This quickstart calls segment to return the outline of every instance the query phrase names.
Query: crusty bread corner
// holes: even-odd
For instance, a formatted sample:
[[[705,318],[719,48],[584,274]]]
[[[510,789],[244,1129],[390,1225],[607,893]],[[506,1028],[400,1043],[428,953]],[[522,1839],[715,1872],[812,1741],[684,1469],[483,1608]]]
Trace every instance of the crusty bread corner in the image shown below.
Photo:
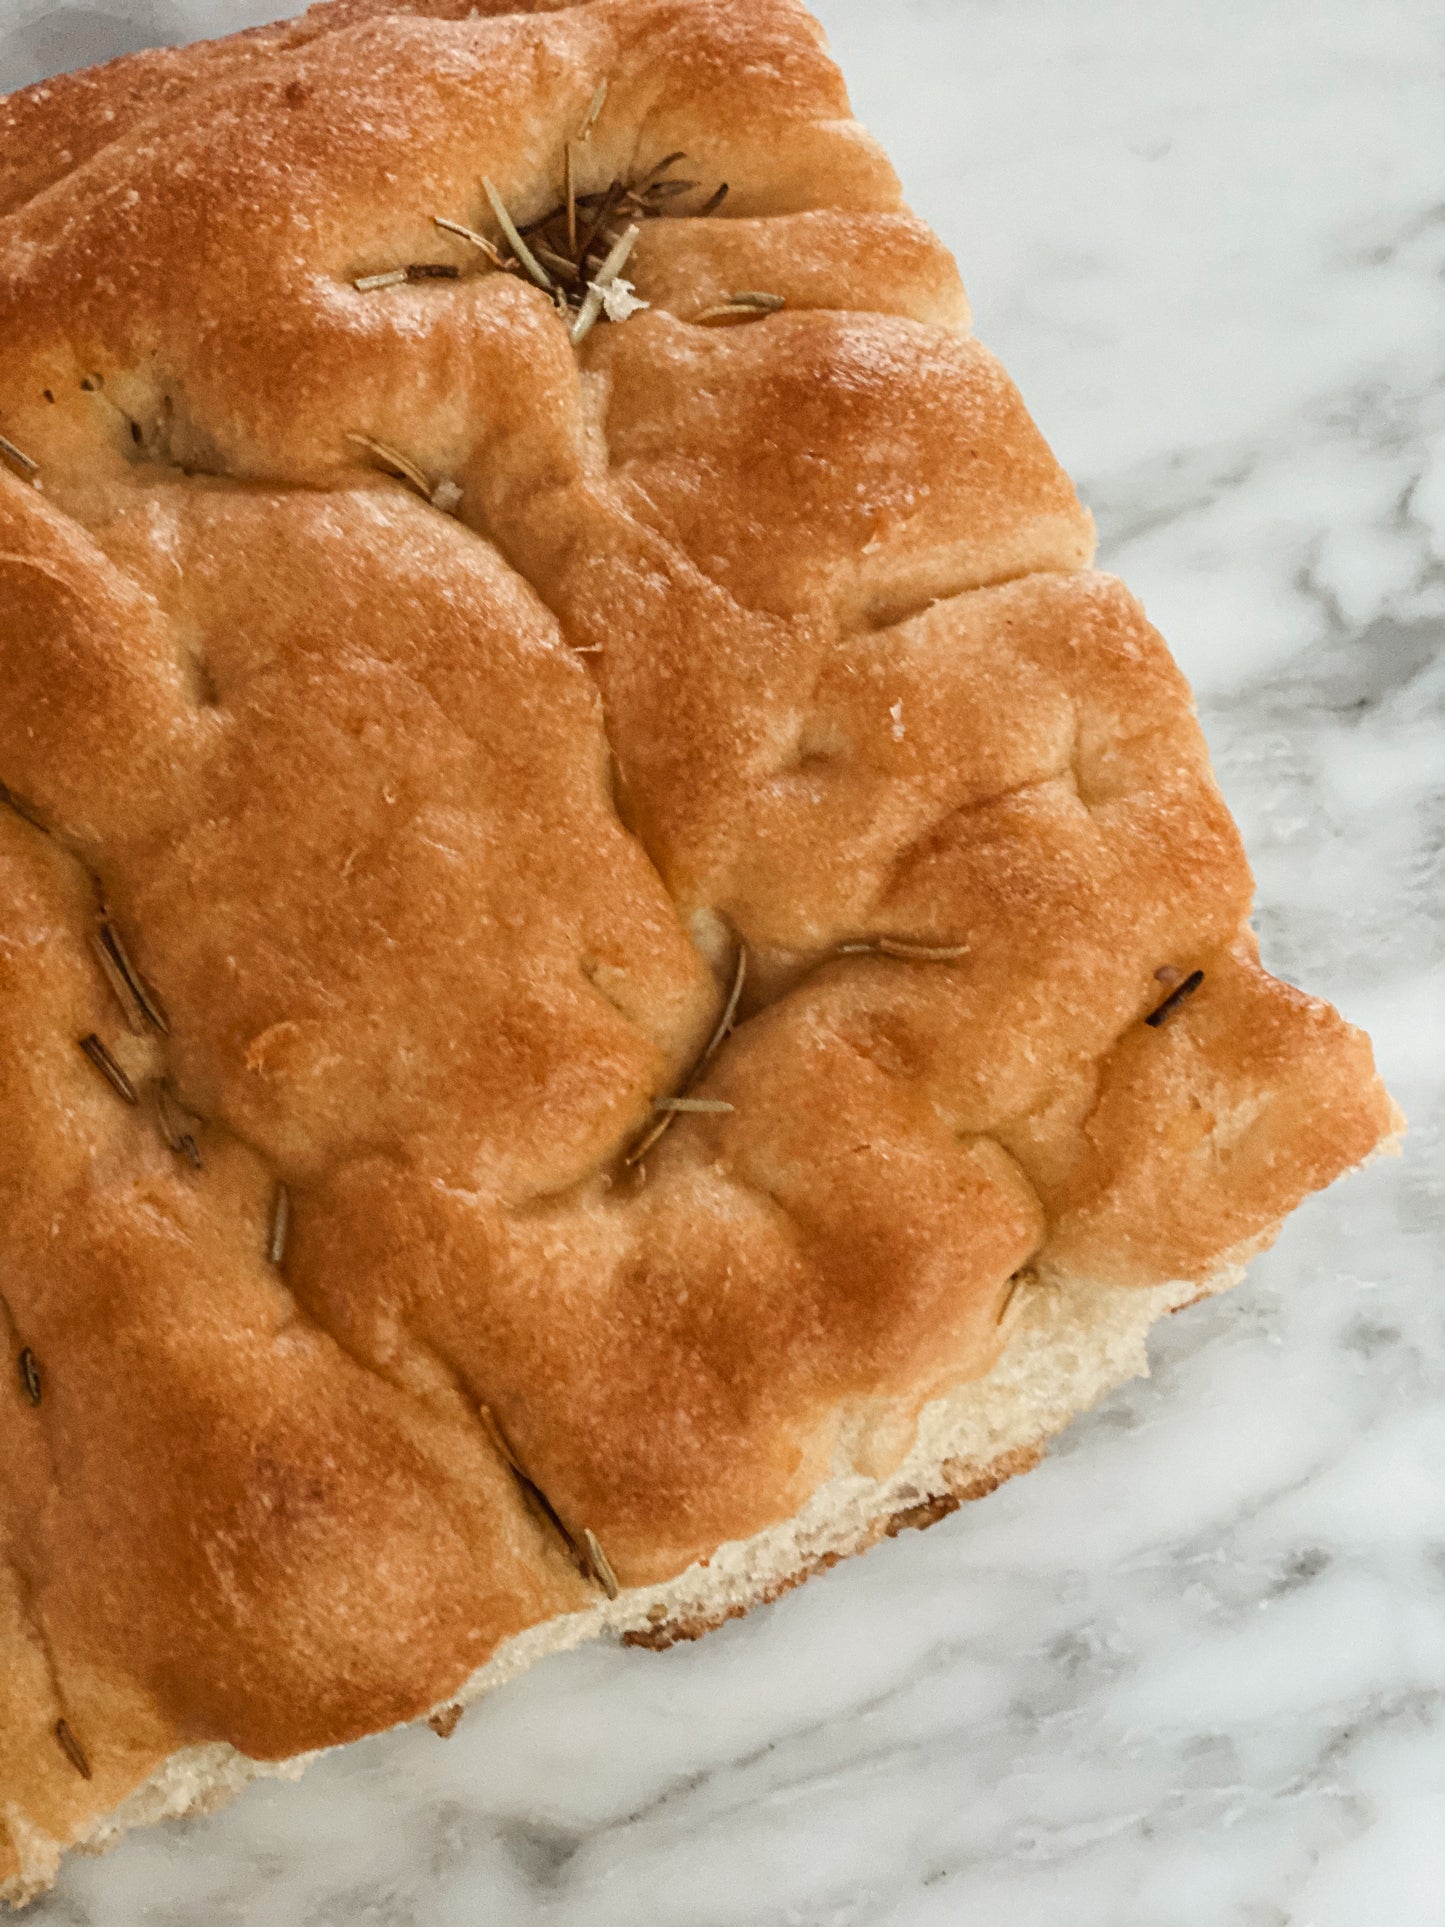
[[[1140,1290],[1067,1283],[1028,1292],[1009,1343],[995,1371],[925,1409],[913,1450],[892,1475],[880,1481],[849,1474],[825,1483],[798,1515],[753,1538],[720,1547],[706,1565],[696,1564],[667,1585],[625,1590],[617,1600],[541,1623],[510,1640],[430,1717],[448,1732],[459,1711],[544,1658],[605,1636],[656,1650],[715,1628],[907,1527],[926,1527],[1037,1464],[1048,1439],[1118,1386],[1148,1372],[1146,1336],[1158,1317],[1236,1285],[1244,1270],[1241,1261],[1208,1281]],[[0,1887],[0,1897],[17,1906],[52,1884],[64,1849],[105,1852],[130,1829],[219,1808],[257,1777],[297,1778],[318,1753],[276,1762],[255,1762],[223,1743],[178,1750],[153,1776],[76,1841],[63,1843],[22,1831],[17,1836],[22,1872]]]

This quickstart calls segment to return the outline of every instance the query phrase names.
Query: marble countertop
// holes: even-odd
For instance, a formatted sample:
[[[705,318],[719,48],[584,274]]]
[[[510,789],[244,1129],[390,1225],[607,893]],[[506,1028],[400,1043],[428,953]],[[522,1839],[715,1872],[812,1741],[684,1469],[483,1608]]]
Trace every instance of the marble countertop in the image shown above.
[[[82,1927],[889,1927],[1438,1927],[1445,1922],[1445,840],[1445,23],[1431,0],[1158,1],[816,0],[864,116],[893,152],[912,200],[960,254],[982,337],[1001,354],[1100,521],[1103,560],[1138,589],[1195,683],[1220,775],[1256,863],[1265,960],[1365,1024],[1413,1128],[1407,1151],[1309,1204],[1237,1294],[1171,1321],[1153,1342],[1153,1372],[1072,1429],[1040,1470],[924,1535],[906,1535],[700,1644],[661,1655],[597,1648],[547,1663],[472,1712],[445,1746],[423,1727],[324,1759],[298,1787],[261,1783],[222,1815],[132,1837],[105,1861],[71,1861],[36,1923]],[[287,9],[249,0],[105,0],[98,6],[0,0],[0,88],[133,46],[244,25]]]

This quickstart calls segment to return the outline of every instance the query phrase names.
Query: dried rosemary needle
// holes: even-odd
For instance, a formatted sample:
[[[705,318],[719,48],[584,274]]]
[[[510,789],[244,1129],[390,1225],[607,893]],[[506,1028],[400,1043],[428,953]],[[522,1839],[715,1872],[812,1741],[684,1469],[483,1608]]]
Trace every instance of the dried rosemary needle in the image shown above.
[[[948,963],[958,961],[969,954],[969,945],[931,945],[893,938],[880,938],[847,943],[837,947],[836,955],[877,955],[900,960],[927,963]]]
[[[695,325],[715,325],[750,321],[779,313],[787,307],[786,296],[760,291],[741,291],[730,296],[726,302],[709,307],[693,317]]]
[[[102,918],[92,938],[92,946],[105,974],[133,1029],[141,1029],[147,1024],[163,1035],[169,1035],[170,1025],[164,1009],[131,960],[117,926],[107,916]]]
[[[748,957],[746,946],[740,943],[729,995],[722,1015],[704,1052],[699,1068],[705,1067],[716,1054],[733,1030],[747,975]]]
[[[432,497],[433,485],[425,473],[415,463],[388,444],[366,434],[348,431],[346,435],[347,440],[368,450],[384,466],[409,483],[429,501]]]
[[[579,145],[589,140],[606,103],[610,89],[610,82],[604,79],[595,90],[585,117],[575,138]]]
[[[592,1573],[610,1600],[614,1600],[619,1596],[620,1588],[613,1568],[596,1534],[589,1528],[584,1528],[583,1539],[588,1560]]]
[[[56,1739],[69,1761],[81,1778],[87,1781],[92,1780],[92,1769],[85,1753],[66,1719],[62,1717],[56,1721],[54,1731]]]
[[[490,178],[484,178],[483,187],[493,211],[503,232],[517,259],[536,284],[546,292],[553,293],[554,283],[534,255],[518,229]]]
[[[79,1040],[79,1047],[89,1060],[101,1073],[126,1103],[133,1106],[140,1102],[134,1084],[98,1035],[91,1033]]]
[[[367,292],[400,285],[438,279],[453,280],[460,278],[461,271],[454,264],[421,262],[402,267],[357,277],[351,283],[357,291]],[[438,222],[438,226],[452,224]]]
[[[0,435],[0,454],[23,474],[28,479],[34,479],[39,473],[39,463],[19,448],[5,436]]]
[[[32,1349],[27,1346],[20,1351],[18,1359],[19,1378],[26,1398],[32,1407],[37,1407],[41,1404],[43,1395],[43,1382],[38,1362]]]
[[[585,339],[603,313],[608,293],[630,257],[641,231],[638,224],[630,225],[614,245],[590,285],[571,332],[572,343],[576,347]]]
[[[1180,983],[1158,1007],[1145,1018],[1146,1025],[1155,1028],[1162,1027],[1182,1003],[1192,996],[1200,987],[1205,979],[1203,969],[1196,969]]]
[[[674,1110],[663,1112],[648,1128],[624,1157],[624,1166],[637,1170],[639,1177],[644,1175],[642,1164],[646,1156],[672,1125],[677,1114]]]
[[[433,216],[434,225],[439,229],[462,239],[482,252],[493,266],[502,271],[510,272],[514,270],[515,264],[506,261],[492,242],[473,228],[445,217]]]
[[[160,1079],[155,1086],[155,1098],[158,1118],[162,1135],[171,1151],[184,1157],[195,1171],[204,1168],[193,1127],[194,1119],[178,1102],[165,1079]]]
[[[266,1253],[268,1261],[273,1267],[280,1268],[286,1255],[291,1212],[289,1191],[284,1183],[278,1182],[274,1196]]]
[[[695,1098],[688,1095],[734,1028],[748,969],[748,953],[745,945],[740,943],[732,980],[723,1012],[705,1049],[685,1081],[680,1095],[654,1100],[655,1118],[623,1158],[624,1167],[634,1170],[639,1181],[646,1179],[643,1160],[680,1114],[732,1114],[736,1107],[722,1100]]]

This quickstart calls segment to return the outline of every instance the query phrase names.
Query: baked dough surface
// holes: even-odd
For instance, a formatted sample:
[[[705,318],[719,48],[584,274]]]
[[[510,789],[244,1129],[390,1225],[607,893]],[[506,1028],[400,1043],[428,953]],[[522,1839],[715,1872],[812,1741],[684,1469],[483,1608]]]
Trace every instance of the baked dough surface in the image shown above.
[[[623,1589],[655,1585],[794,1514],[829,1477],[896,1468],[929,1401],[992,1370],[1029,1293],[1209,1281],[1396,1128],[1363,1035],[1261,969],[1248,931],[1251,879],[1178,669],[1126,590],[1090,569],[1093,527],[1000,366],[970,334],[957,272],[851,114],[814,22],[790,0],[597,0],[569,6],[334,0],[293,24],[44,83],[0,105],[0,431],[19,453],[0,481],[0,916],[0,1883],[86,1831],[180,1748],[221,1741],[266,1761],[343,1741],[436,1706],[515,1633],[588,1606],[609,1561]],[[696,186],[644,221],[627,273],[647,307],[574,343],[549,294],[432,222],[437,214],[500,240],[483,179],[524,226],[559,205],[563,160],[604,79],[610,91],[575,159],[578,194],[637,179],[679,149]],[[720,326],[696,318],[741,290],[782,298]],[[677,1093],[694,1103],[638,1163],[627,1159]],[[458,271],[365,290],[355,280],[417,262]],[[450,514],[353,437],[402,453]],[[703,1063],[746,954],[733,1030]]]

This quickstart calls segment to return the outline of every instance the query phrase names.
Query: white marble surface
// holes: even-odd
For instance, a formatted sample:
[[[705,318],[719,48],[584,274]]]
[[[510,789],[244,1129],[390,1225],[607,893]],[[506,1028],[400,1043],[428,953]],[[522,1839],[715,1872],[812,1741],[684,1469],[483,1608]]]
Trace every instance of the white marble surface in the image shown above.
[[[663,1656],[599,1649],[547,1664],[472,1713],[446,1746],[425,1730],[380,1739],[320,1764],[300,1787],[258,1786],[224,1815],[132,1839],[107,1861],[73,1863],[33,1917],[48,1927],[304,1927],[1100,1927],[1438,1927],[1445,1922],[1445,1190],[1441,1151],[1445,931],[1445,20],[1434,0],[1095,0],[819,0],[862,113],[893,150],[912,198],[961,254],[983,337],[1002,353],[1100,519],[1104,558],[1139,588],[1197,685],[1219,768],[1257,863],[1266,958],[1367,1024],[1414,1129],[1407,1153],[1307,1206],[1236,1297],[1175,1319],[1154,1343],[1155,1372],[1070,1432],[1043,1469],[938,1528],[887,1546],[700,1645]],[[132,45],[266,18],[266,0],[105,0],[65,15],[31,0],[0,0],[0,86]]]

